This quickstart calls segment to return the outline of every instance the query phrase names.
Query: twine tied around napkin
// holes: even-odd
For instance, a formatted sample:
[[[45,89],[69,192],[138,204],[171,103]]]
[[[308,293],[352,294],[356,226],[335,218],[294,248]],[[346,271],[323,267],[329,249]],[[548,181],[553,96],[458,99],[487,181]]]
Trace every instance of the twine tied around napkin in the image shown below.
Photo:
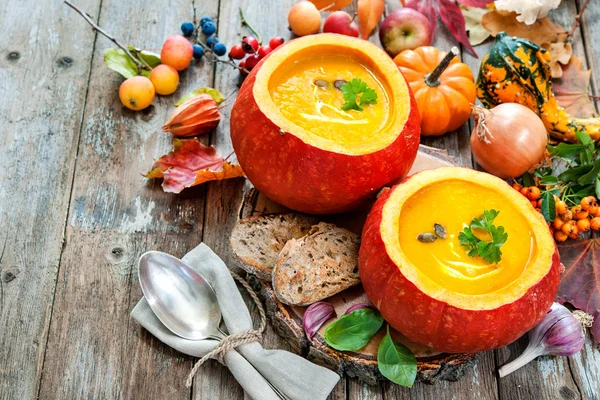
[[[262,303],[255,292],[251,287],[246,280],[236,273],[230,270],[232,277],[242,285],[249,294],[258,309],[260,318],[260,324],[259,329],[253,329],[230,335],[223,339],[216,348],[198,360],[190,372],[186,381],[186,387],[191,387],[194,377],[201,366],[209,359],[214,359],[226,367],[224,356],[227,352],[241,345],[256,341],[260,342],[262,339],[262,333],[266,327],[266,315]]]
[[[132,318],[163,343],[181,352],[201,359],[196,365],[188,378],[188,382],[193,378],[202,362],[209,358],[215,358],[226,366],[247,394],[254,400],[279,400],[283,398],[293,400],[325,400],[341,378],[338,374],[326,368],[317,365],[291,352],[277,349],[264,349],[259,341],[266,324],[266,320],[262,304],[255,293],[249,292],[259,311],[261,321],[259,329],[255,330],[247,305],[235,283],[232,273],[222,260],[207,246],[202,243],[184,256],[181,260],[201,275],[214,289],[224,322],[232,339],[225,339],[221,342],[215,339],[197,340],[188,340],[174,334],[163,325],[153,312],[146,299],[142,297],[131,313]]]

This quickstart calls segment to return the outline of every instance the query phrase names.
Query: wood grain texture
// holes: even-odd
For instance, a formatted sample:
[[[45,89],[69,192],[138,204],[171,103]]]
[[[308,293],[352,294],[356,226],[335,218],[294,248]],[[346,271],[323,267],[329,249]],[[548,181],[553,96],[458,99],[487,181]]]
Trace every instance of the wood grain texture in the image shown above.
[[[118,74],[107,69],[103,62],[103,51],[113,44],[99,36],[94,55],[88,93],[66,233],[66,241],[61,262],[40,393],[40,398],[51,399],[95,398],[100,399],[142,398],[146,399],[189,398],[190,390],[183,385],[194,360],[161,344],[130,319],[129,312],[141,296],[136,274],[137,260],[141,253],[151,249],[160,249],[180,257],[201,241],[205,191],[201,188],[191,189],[179,196],[163,193],[158,182],[146,182],[140,175],[150,168],[154,159],[171,149],[170,137],[159,130],[179,96],[196,86],[212,86],[212,65],[194,65],[182,74],[181,88],[176,95],[158,98],[147,110],[137,113],[124,109],[119,100],[117,89],[122,80]],[[103,0],[100,15],[100,25],[127,44],[152,48],[159,47],[167,36],[178,33],[181,22],[192,18],[190,1],[130,2]],[[90,32],[90,28],[72,10],[68,10],[74,36]],[[206,2],[204,12],[214,15],[218,11]]]
[[[69,11],[61,6],[62,0],[47,1],[33,5],[17,0],[5,0],[0,7],[0,121],[3,130],[0,136],[0,227],[0,387],[0,398],[13,399],[31,399],[37,396],[41,376],[53,300],[62,247],[83,108],[85,103],[94,38],[92,31],[78,32],[78,27],[70,23]],[[80,4],[96,14],[99,6],[99,0],[82,0]]]

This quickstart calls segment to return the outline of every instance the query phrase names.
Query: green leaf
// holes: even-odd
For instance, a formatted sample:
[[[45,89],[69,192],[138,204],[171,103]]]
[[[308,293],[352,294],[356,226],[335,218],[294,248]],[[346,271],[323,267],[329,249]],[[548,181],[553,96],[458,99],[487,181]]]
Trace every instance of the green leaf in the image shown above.
[[[112,70],[120,74],[127,79],[132,77],[138,75],[138,69],[136,65],[132,59],[128,56],[127,56],[123,50],[115,48],[109,48],[104,51],[104,61],[107,67]]]
[[[579,184],[584,185],[588,185],[594,183],[600,171],[600,160],[597,160],[593,165],[593,167],[589,172],[584,175],[581,176],[577,181]]]
[[[593,165],[589,164],[590,165],[584,165],[570,168],[566,170],[558,176],[558,179],[563,182],[567,182],[574,181],[578,179],[593,169]]]
[[[554,176],[550,175],[548,175],[541,178],[540,183],[544,185],[556,185],[558,182],[558,178]]]
[[[575,133],[575,134],[578,139],[580,143],[586,146],[590,144],[593,144],[593,141],[590,136],[586,133],[582,131],[579,131]]]
[[[546,221],[551,222],[555,221],[556,213],[556,208],[554,196],[550,191],[547,191],[542,194],[542,199],[541,210],[542,214],[546,220]]]
[[[337,350],[344,351],[355,351],[360,349],[365,346],[381,327],[383,323],[383,319],[381,315],[378,311],[371,308],[361,308],[342,316],[336,321],[327,327],[324,334],[324,341],[331,347]]]
[[[127,46],[130,51],[138,60],[142,60],[146,62],[149,66],[153,68],[161,64],[160,56],[158,54],[144,50],[138,49],[132,46]]]
[[[552,174],[552,168],[548,167],[542,167],[535,170],[534,171],[534,175],[539,178],[544,178],[542,177],[548,176]]]
[[[340,87],[345,101],[341,108],[345,111],[352,110],[363,111],[362,105],[371,104],[377,104],[377,94],[374,89],[368,87],[367,83],[357,78],[355,78],[345,83]]]
[[[176,107],[180,105],[191,98],[199,94],[205,93],[210,95],[214,99],[217,104],[221,104],[224,100],[224,98],[220,92],[213,88],[203,87],[194,90],[186,94],[181,98],[174,104]]]
[[[399,385],[407,387],[412,387],[417,375],[417,365],[416,358],[412,351],[402,344],[392,339],[388,326],[386,334],[380,343],[377,356],[378,368],[382,375],[391,381]]]
[[[535,181],[531,173],[527,172],[522,176],[523,184],[523,186],[527,187],[531,186],[535,186]]]
[[[597,198],[600,198],[600,177],[598,177],[596,178],[595,187],[595,193]]]
[[[548,146],[547,148],[549,152],[553,155],[557,157],[566,158],[572,157],[577,155],[584,151],[588,147],[582,144],[571,144],[561,143],[556,146]]]

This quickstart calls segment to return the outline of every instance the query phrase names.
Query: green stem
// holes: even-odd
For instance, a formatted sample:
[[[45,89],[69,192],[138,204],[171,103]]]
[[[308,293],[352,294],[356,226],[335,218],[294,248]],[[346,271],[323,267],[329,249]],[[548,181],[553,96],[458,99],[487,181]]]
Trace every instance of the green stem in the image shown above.
[[[247,20],[244,13],[242,8],[240,6],[239,10],[242,26],[246,26],[254,35],[258,41],[260,46],[261,44],[262,46],[262,39],[260,35],[252,26]]]

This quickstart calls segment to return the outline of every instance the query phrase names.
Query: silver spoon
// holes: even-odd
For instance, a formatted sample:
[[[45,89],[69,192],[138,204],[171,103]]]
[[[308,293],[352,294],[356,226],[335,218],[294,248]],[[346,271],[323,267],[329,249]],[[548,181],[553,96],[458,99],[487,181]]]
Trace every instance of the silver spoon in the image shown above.
[[[222,316],[214,290],[205,279],[179,259],[166,253],[155,251],[150,251],[143,254],[139,260],[139,280],[142,291],[151,308],[160,321],[171,331],[175,334],[186,339],[193,340],[213,339],[222,340],[227,335],[219,329]]]
[[[138,277],[143,294],[152,310],[161,322],[172,332],[176,335],[191,340],[200,340],[209,339],[222,340],[228,335],[220,327],[222,317],[217,298],[213,288],[203,277],[179,259],[169,254],[157,251],[150,251],[145,253],[140,257],[138,265]],[[266,382],[281,399],[289,398],[265,378]]]

